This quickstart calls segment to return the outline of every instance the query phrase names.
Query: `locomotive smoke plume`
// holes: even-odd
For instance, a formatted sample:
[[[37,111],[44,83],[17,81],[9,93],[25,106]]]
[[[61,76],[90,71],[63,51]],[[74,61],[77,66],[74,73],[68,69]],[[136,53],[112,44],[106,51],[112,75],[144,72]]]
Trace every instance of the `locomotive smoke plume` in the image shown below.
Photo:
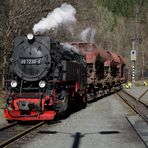
[[[76,22],[75,13],[76,15],[76,9],[69,4],[65,3],[64,3],[60,6],[62,7],[55,8],[52,12],[48,13],[47,17],[41,19],[38,23],[34,25],[33,30],[34,34],[40,33],[41,34],[42,34],[52,29],[58,28],[59,25],[70,25]]]
[[[88,27],[84,30],[83,30],[79,36],[82,41],[89,42],[93,43],[94,41],[94,37],[96,33],[96,30],[90,27]]]
[[[78,53],[79,51],[77,48],[68,43],[61,43],[61,45],[62,45],[66,48],[74,51]]]

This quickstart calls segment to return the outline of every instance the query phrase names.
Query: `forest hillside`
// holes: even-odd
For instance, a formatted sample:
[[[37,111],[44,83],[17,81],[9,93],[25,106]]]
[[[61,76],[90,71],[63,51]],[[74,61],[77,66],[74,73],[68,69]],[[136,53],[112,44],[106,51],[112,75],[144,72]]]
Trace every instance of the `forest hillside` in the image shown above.
[[[78,41],[83,40],[92,42],[96,43],[98,47],[102,47],[106,50],[111,50],[116,52],[120,54],[126,58],[127,62],[127,67],[130,73],[130,52],[132,48],[132,43],[134,42],[134,47],[137,51],[137,60],[136,65],[137,75],[137,79],[145,77],[148,77],[148,60],[147,62],[148,54],[148,41],[148,1],[146,0],[82,0],[5,0],[0,0],[0,57],[0,72],[1,78],[6,75],[9,62],[9,58],[13,49],[13,40],[16,36],[21,35],[27,35],[28,33],[33,32],[34,25],[38,23],[43,17],[47,17],[48,13],[53,12],[55,8],[59,8],[63,4],[70,4],[74,11],[75,20],[71,21],[72,23],[69,24],[63,23],[49,30],[42,33],[43,34],[51,36],[63,42],[68,41]],[[85,37],[83,36],[85,33]]]

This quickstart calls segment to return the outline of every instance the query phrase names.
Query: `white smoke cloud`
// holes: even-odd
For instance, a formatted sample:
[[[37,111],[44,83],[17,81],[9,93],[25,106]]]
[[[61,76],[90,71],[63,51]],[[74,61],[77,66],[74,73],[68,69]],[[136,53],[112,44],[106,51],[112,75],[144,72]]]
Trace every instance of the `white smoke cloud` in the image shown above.
[[[75,47],[68,43],[61,43],[61,45],[62,45],[69,50],[72,50],[78,53],[79,53],[79,49]]]
[[[55,8],[52,12],[48,13],[47,17],[41,19],[38,23],[34,25],[33,30],[33,31],[35,34],[38,33],[42,34],[49,31],[49,30],[53,29],[58,28],[59,25],[65,25],[63,24],[70,25],[76,22],[75,13],[76,15],[76,9],[69,4],[65,3],[64,3],[60,6],[62,7]]]
[[[90,27],[87,27],[86,29],[81,32],[79,36],[81,40],[86,41],[84,42],[89,42],[93,43],[94,42],[94,38],[96,33],[96,30]]]

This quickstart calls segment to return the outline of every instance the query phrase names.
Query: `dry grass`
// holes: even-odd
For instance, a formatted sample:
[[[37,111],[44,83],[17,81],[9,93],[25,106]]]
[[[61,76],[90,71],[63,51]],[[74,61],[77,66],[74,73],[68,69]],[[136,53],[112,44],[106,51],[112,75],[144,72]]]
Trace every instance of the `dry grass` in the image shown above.
[[[5,103],[5,98],[4,100],[5,92],[6,91],[0,91],[0,108],[3,108]]]

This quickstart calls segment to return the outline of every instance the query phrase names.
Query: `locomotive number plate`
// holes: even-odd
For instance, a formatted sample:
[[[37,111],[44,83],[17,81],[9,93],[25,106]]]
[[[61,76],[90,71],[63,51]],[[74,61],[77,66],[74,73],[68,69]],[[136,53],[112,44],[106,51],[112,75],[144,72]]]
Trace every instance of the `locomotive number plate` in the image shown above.
[[[41,64],[41,63],[40,59],[21,59],[21,64],[24,65],[37,65]]]

